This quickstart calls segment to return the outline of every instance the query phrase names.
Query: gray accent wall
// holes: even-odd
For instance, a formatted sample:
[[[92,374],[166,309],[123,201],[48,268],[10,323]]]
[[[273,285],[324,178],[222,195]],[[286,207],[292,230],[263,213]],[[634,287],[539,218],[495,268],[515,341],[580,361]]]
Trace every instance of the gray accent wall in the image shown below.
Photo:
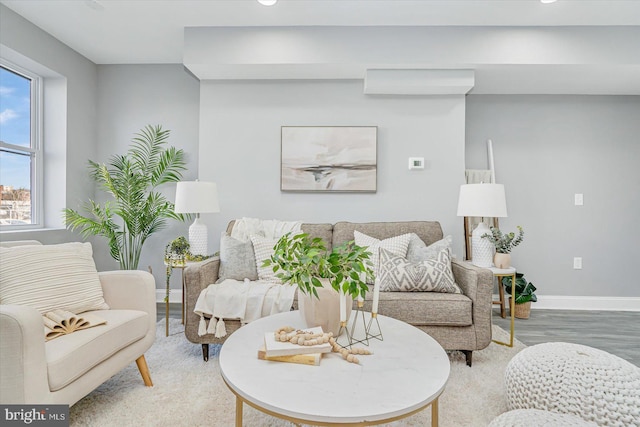
[[[640,297],[636,266],[640,256],[640,228],[638,222],[640,212],[640,96],[531,96],[469,95],[467,99],[466,134],[466,163],[469,168],[486,168],[486,139],[492,139],[497,182],[505,185],[509,217],[500,220],[500,227],[508,231],[523,225],[526,234],[522,245],[514,249],[512,256],[514,265],[538,287],[538,295],[613,297]],[[582,257],[584,267],[580,270],[573,269],[573,257]],[[584,194],[584,206],[574,206],[575,193]]]
[[[441,222],[445,234],[453,234],[456,254],[461,255],[463,244],[462,220],[455,216],[459,186],[464,180],[464,144],[465,96],[379,96],[363,95],[363,80],[314,80],[262,81],[202,81],[200,92],[200,125],[199,170],[200,179],[218,182],[221,213],[202,215],[202,220],[209,226],[211,246],[218,248],[220,235],[229,220],[243,216],[267,219],[296,220],[311,222],[435,220]],[[280,126],[378,126],[377,193],[293,193],[280,191]],[[408,157],[425,157],[425,170],[408,170]]]
[[[98,111],[99,115],[97,143],[97,154],[95,160],[106,163],[113,154],[124,154],[129,149],[133,136],[147,125],[159,125],[171,131],[168,145],[184,150],[187,163],[187,169],[182,176],[186,181],[197,178],[198,162],[199,82],[179,64],[161,64],[159,65],[98,65]],[[144,270],[151,266],[158,288],[164,288],[166,279],[163,258],[165,245],[175,238],[182,235],[187,236],[189,221],[185,223],[169,220],[167,228],[152,235],[147,241],[141,255],[139,269]],[[105,239],[99,239],[94,243],[98,268],[102,270],[117,269],[118,265],[109,255]],[[159,189],[171,201],[175,201],[175,184],[168,184]],[[173,279],[174,287],[180,283],[178,272]],[[98,200],[104,200],[104,194],[97,193]]]

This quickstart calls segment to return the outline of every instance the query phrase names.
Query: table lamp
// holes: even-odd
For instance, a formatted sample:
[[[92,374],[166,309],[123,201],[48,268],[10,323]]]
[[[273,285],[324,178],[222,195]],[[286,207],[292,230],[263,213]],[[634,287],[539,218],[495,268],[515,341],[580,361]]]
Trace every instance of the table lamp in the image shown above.
[[[200,213],[213,213],[220,212],[219,207],[217,187],[216,183],[199,181],[182,181],[177,183],[175,204],[174,211],[177,213],[182,213],[197,214],[193,223],[189,228],[189,236],[190,252],[194,255],[209,255],[207,230],[207,226],[199,221]]]
[[[465,184],[460,187],[457,215],[467,217],[507,217],[506,200],[504,186],[501,184],[489,184],[482,183],[478,184]],[[492,234],[489,228],[482,220],[472,232],[471,246],[472,262],[475,266],[486,268],[493,267],[493,256],[495,248],[491,242],[487,239],[481,238],[485,234]]]

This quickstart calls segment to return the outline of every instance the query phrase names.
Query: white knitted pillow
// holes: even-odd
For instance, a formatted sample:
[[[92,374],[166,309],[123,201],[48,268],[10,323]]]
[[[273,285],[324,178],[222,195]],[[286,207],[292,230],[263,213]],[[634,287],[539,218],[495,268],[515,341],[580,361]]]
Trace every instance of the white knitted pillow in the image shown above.
[[[354,239],[357,246],[368,247],[368,251],[372,252],[371,261],[372,261],[375,275],[378,276],[379,264],[379,249],[382,248],[402,257],[406,257],[407,252],[410,240],[411,240],[411,233],[401,235],[382,240],[377,239],[355,230],[354,233]],[[374,284],[372,282],[368,284]]]
[[[253,245],[258,276],[258,279],[275,283],[281,284],[282,282],[273,271],[272,266],[263,267],[263,264],[266,259],[269,259],[274,252],[274,247],[278,240],[267,239],[259,236],[251,235],[250,239]]]
[[[55,245],[35,245],[0,248],[0,304],[26,305],[34,308],[43,314],[56,309],[63,309],[77,314],[91,310],[109,309],[104,299],[101,285],[92,255],[92,248],[90,243],[75,242]]]

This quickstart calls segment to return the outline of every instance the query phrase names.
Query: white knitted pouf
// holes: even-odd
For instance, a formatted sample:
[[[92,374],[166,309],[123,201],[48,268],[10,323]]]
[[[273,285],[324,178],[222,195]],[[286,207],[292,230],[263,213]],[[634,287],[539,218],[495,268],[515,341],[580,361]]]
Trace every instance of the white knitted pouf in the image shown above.
[[[586,346],[567,343],[545,343],[526,348],[519,353],[509,362],[505,374],[505,384],[508,409],[539,409],[564,414],[573,414],[602,426],[640,426],[640,368],[612,354]]]
[[[502,414],[493,420],[488,427],[582,427],[597,427],[597,424],[585,420],[577,416],[569,414],[563,414],[535,409],[517,409]]]

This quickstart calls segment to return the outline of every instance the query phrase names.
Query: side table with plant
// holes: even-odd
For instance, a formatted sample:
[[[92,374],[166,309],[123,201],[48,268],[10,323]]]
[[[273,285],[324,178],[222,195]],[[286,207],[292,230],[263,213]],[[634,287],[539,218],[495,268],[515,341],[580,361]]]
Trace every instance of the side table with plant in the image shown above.
[[[516,318],[524,319],[528,319],[530,314],[531,304],[533,302],[537,302],[537,297],[534,292],[538,289],[533,284],[525,279],[523,273],[516,273],[515,288],[515,308],[514,312]],[[507,293],[512,294],[512,278],[507,276],[502,278],[502,283],[505,287]]]
[[[496,251],[494,259],[494,265],[498,268],[506,269],[510,267],[511,263],[510,254],[513,248],[522,243],[524,236],[524,232],[522,226],[516,226],[519,231],[517,236],[512,232],[505,234],[497,227],[490,227],[491,234],[487,233],[484,234],[480,237],[488,239],[494,246]]]

